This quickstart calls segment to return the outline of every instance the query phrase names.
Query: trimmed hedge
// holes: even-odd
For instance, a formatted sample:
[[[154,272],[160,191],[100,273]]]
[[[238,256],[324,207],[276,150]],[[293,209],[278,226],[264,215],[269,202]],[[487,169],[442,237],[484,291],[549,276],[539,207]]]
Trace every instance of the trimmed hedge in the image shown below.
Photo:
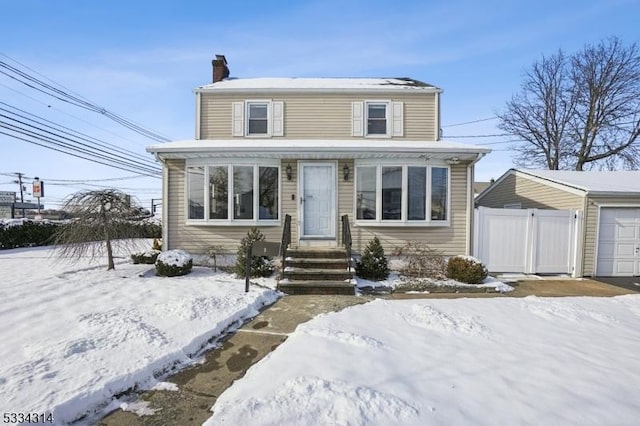
[[[23,247],[27,247],[42,246],[52,244],[54,235],[56,230],[60,225],[48,222],[25,221],[21,224],[12,224],[0,223],[0,249],[9,249]]]
[[[60,227],[65,226],[64,224],[42,221],[25,220],[20,224],[0,222],[0,249],[10,249],[22,247],[26,247],[43,246],[53,244],[54,236],[56,232]],[[142,235],[136,235],[131,237],[154,238],[161,238],[162,231],[162,227],[156,223],[137,223]]]
[[[156,275],[170,277],[185,275],[191,272],[193,265],[193,260],[190,254],[182,250],[170,250],[159,255],[155,263]]]
[[[458,281],[470,284],[478,284],[488,277],[488,272],[486,268],[479,260],[469,256],[454,256],[448,260],[446,272],[447,277]]]
[[[152,249],[153,250],[148,250],[144,252],[135,253],[131,254],[131,258],[134,264],[155,264],[156,261],[161,251]]]

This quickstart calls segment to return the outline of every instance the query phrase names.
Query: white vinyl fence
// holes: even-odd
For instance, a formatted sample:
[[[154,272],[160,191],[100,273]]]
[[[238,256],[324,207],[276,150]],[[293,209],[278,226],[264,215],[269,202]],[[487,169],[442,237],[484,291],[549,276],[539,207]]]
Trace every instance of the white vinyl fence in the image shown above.
[[[578,210],[502,209],[479,207],[475,211],[474,256],[482,260],[490,272],[569,274],[580,277],[580,249],[582,222],[582,212]]]

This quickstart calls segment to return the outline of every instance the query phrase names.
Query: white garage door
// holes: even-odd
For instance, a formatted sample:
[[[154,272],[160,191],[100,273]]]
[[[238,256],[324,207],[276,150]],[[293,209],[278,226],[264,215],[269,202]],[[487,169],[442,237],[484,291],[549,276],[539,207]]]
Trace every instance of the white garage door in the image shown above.
[[[597,271],[597,276],[640,276],[640,208],[601,208],[600,213]]]

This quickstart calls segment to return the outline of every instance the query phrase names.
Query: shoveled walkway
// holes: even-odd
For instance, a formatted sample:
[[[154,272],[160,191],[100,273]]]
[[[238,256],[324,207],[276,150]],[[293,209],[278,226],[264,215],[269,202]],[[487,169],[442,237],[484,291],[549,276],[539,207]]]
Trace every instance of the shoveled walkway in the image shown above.
[[[284,341],[289,333],[293,332],[298,325],[305,322],[322,313],[338,311],[350,306],[367,302],[372,299],[367,297],[322,295],[324,296],[286,296],[264,311],[234,334],[218,348],[206,354],[205,362],[182,371],[166,380],[178,385],[179,391],[148,391],[143,393],[139,399],[150,402],[149,408],[157,411],[152,415],[139,416],[133,413],[119,410],[113,412],[101,420],[96,424],[115,426],[140,425],[178,425],[182,426],[200,425],[213,414],[210,410],[219,395],[236,380],[244,376],[248,368],[259,361]]]
[[[296,296],[286,296],[264,311],[225,341],[222,346],[208,353],[204,363],[182,371],[166,380],[178,385],[179,391],[148,391],[141,394],[141,399],[150,403],[149,408],[157,410],[154,415],[139,416],[133,413],[117,410],[99,421],[99,425],[121,426],[134,425],[200,425],[211,416],[211,408],[220,394],[245,374],[248,368],[259,361],[283,342],[298,325],[322,313],[338,311],[350,306],[370,301],[374,297],[300,295]],[[517,284],[515,291],[506,294],[486,293],[469,293],[395,294],[386,297],[393,299],[476,297],[523,297],[531,295],[544,296],[589,296],[604,297],[636,293],[631,291],[592,280],[567,280],[522,281]]]

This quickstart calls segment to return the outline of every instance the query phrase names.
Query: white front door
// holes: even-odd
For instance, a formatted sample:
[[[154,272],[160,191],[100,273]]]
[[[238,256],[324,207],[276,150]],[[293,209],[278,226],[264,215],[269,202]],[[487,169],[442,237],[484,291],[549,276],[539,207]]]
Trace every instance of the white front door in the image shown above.
[[[640,208],[607,208],[603,207],[600,211],[600,221],[598,241],[597,264],[596,275],[601,276],[640,276]]]
[[[315,163],[300,163],[301,179],[299,191],[300,207],[300,220],[301,238],[314,239],[328,239],[335,238],[336,196],[336,177],[335,164],[319,162]]]

